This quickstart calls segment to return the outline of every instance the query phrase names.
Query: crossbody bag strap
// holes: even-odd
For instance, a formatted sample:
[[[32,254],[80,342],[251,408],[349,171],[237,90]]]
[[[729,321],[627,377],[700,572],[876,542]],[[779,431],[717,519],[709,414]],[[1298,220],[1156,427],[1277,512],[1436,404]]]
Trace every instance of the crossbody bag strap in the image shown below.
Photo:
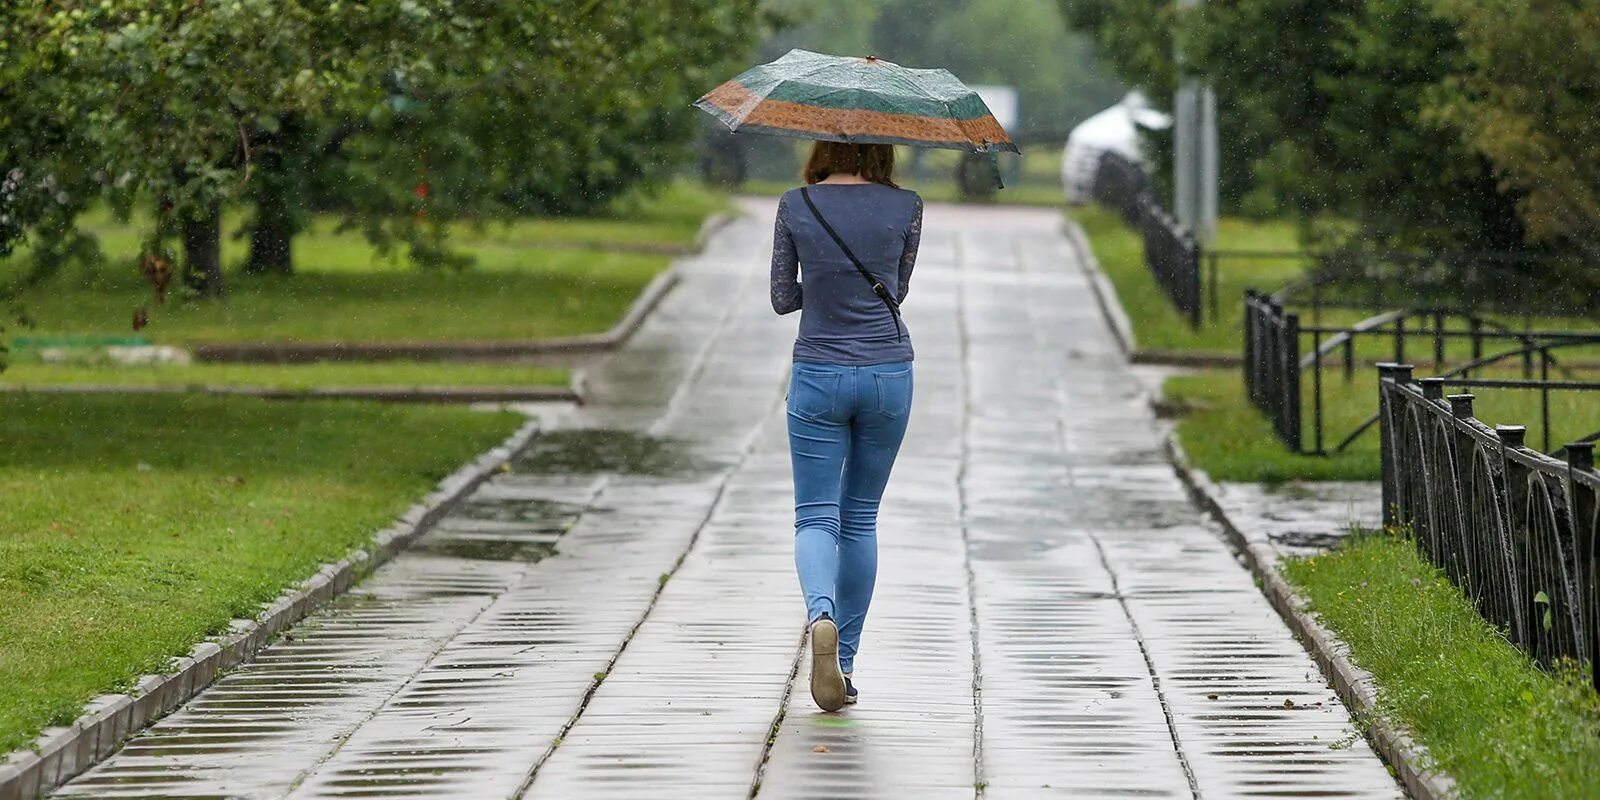
[[[861,262],[819,210],[809,194],[808,187],[802,187],[801,192],[804,202],[825,231],[869,284],[873,293],[882,300],[894,319],[896,326],[898,340],[903,340],[903,330],[900,320],[899,305],[891,295],[882,281],[878,280]]]

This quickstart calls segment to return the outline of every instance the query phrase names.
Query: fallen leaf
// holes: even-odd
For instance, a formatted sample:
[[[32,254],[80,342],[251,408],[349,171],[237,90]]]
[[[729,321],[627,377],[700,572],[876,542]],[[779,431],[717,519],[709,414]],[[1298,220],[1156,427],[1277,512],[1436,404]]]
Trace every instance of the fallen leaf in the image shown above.
[[[1295,707],[1295,704],[1293,700],[1287,697],[1284,701],[1283,707],[1287,709],[1291,709]]]
[[[819,744],[813,747],[813,752],[820,753],[826,753],[830,750],[824,745]]]

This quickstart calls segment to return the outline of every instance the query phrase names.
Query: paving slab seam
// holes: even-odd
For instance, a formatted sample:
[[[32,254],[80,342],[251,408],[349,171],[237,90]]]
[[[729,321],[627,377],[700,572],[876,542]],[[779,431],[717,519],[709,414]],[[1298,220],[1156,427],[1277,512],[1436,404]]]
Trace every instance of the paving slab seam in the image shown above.
[[[1145,638],[1121,588],[1119,577],[1108,556],[1099,535],[1085,530],[1085,536],[1092,545],[1110,583],[1111,592],[1128,623],[1135,642],[1142,657],[1163,715],[1177,761],[1194,798],[1200,798],[1199,783],[1182,744],[1170,703]],[[1127,326],[1126,317],[1113,313],[1112,309],[1122,310],[1114,289],[1101,272],[1086,241],[1080,243],[1081,230],[1069,220],[1065,224],[1069,241],[1078,251],[1098,306],[1125,358],[1135,350],[1131,330]],[[1043,326],[1033,319],[1032,304],[1022,303],[1023,313],[1029,317],[1035,345],[1041,352],[1048,352],[1048,343],[1044,338]],[[1068,439],[1066,420],[1060,415],[1069,405],[1063,397],[1057,401],[1055,425],[1058,440],[1065,446]],[[1015,254],[1019,266],[1027,262],[1018,250]],[[1056,393],[1061,394],[1061,388],[1057,379]]]
[[[966,583],[973,665],[972,687],[974,718],[973,762],[974,766],[974,796],[980,798],[984,796],[987,786],[983,752],[982,662],[976,580],[971,558],[972,540],[968,522],[970,506],[966,486],[967,470],[971,459],[970,422],[973,407],[970,374],[970,337],[966,321],[965,293],[958,289],[956,296],[956,323],[962,381],[959,466],[956,477],[957,501],[963,552],[963,564]],[[954,249],[958,280],[965,267],[964,248],[958,236]]]
[[[1409,795],[1420,800],[1442,800],[1458,795],[1454,780],[1447,774],[1427,768],[1432,761],[1426,750],[1402,728],[1386,721],[1379,712],[1374,676],[1351,661],[1348,648],[1309,611],[1307,601],[1286,582],[1278,568],[1282,556],[1268,543],[1254,542],[1234,524],[1212,492],[1209,477],[1193,467],[1174,432],[1167,437],[1165,449],[1171,465],[1197,505],[1219,524],[1229,545],[1256,578],[1259,589],[1331,683],[1339,697],[1361,721],[1367,739],[1390,766],[1396,778]]]
[[[100,694],[86,704],[84,714],[68,726],[42,733],[29,748],[9,754],[0,768],[0,798],[24,800],[45,794],[114,755],[125,741],[207,689],[221,672],[249,661],[281,632],[355,586],[359,580],[399,553],[453,509],[539,433],[541,421],[530,418],[502,442],[446,476],[423,500],[410,506],[394,524],[373,534],[366,548],[356,548],[340,561],[324,564],[310,577],[296,584],[251,620],[236,620],[229,635],[196,643],[187,656],[174,659],[172,672],[142,677],[134,694]]]
[[[803,631],[800,637],[788,679],[772,723],[757,766],[748,795],[749,800],[753,800],[760,792],[765,771],[783,723],[786,718],[803,657],[806,651],[808,633]]]
[[[352,729],[359,729],[382,713],[393,700],[411,688],[412,679],[426,670],[431,662],[450,646],[452,640],[448,637],[441,637],[436,645],[429,650],[427,658],[418,661],[417,668],[405,680],[397,682],[392,692],[382,701],[376,704]],[[291,794],[299,788],[322,767],[332,761],[351,739],[347,737],[339,740],[337,744],[300,773],[284,793]],[[574,524],[593,509],[594,504],[609,482],[608,478],[596,482],[583,506],[584,510],[574,517]],[[500,595],[510,591],[512,586],[532,572],[537,562],[528,563],[506,582],[506,588]],[[493,602],[485,604],[461,625],[464,630],[480,619],[493,608]]]
[[[684,549],[659,583],[645,608],[608,661],[604,672],[588,686],[575,711],[559,730],[551,744],[529,769],[516,791],[509,796],[523,799],[531,789],[540,769],[558,750],[564,738],[578,722],[609,673],[613,670],[630,643],[649,618],[670,581],[689,557],[726,496],[728,487],[753,450],[761,435],[763,426],[755,425],[742,441],[738,460],[722,472],[712,500]],[[720,337],[711,337],[701,351],[696,363],[679,388],[695,383],[700,374],[712,345]],[[723,314],[718,333],[731,317],[731,308]],[[652,429],[656,430],[671,413],[670,408]]]
[[[1119,586],[1118,577],[1108,558],[1099,536],[1089,531],[1085,536],[1094,547],[1100,561],[1110,580],[1114,595],[1132,630],[1135,642],[1145,662],[1152,685],[1163,713],[1176,757],[1188,783],[1193,796],[1197,800],[1200,796],[1198,782],[1181,743],[1169,700],[1161,684],[1161,680],[1142,633],[1124,594]]]

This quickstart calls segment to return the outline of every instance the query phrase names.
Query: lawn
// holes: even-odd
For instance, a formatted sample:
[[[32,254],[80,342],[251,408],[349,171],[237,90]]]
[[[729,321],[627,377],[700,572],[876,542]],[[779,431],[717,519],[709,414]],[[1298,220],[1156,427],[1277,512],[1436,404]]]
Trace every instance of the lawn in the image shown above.
[[[1143,262],[1143,241],[1115,212],[1093,204],[1071,209],[1069,216],[1083,228],[1101,268],[1113,285],[1132,326],[1136,343],[1142,351],[1238,354],[1241,348],[1242,300],[1246,288],[1272,292],[1294,281],[1306,267],[1303,261],[1295,258],[1223,259],[1218,263],[1218,318],[1212,319],[1205,313],[1200,329],[1191,328],[1185,315],[1178,312]],[[1227,251],[1283,252],[1298,250],[1297,232],[1289,222],[1225,218],[1219,221],[1216,250]]]
[[[1353,662],[1375,675],[1381,716],[1405,728],[1426,750],[1438,768],[1454,777],[1464,798],[1600,798],[1600,698],[1579,676],[1556,677],[1541,671],[1478,615],[1468,599],[1400,537],[1372,534],[1353,537],[1333,552],[1284,564],[1285,577],[1309,598],[1311,610],[1349,647]]]
[[[357,232],[337,232],[331,220],[320,219],[294,242],[298,273],[291,277],[230,275],[229,296],[220,302],[172,298],[163,305],[154,304],[151,289],[132,267],[141,227],[117,223],[102,211],[88,217],[86,226],[100,239],[107,263],[88,274],[63,273],[22,300],[36,327],[14,334],[37,340],[130,336],[134,309],[149,307],[150,325],[137,335],[155,343],[290,341],[497,340],[577,335],[604,331],[620,319],[645,285],[670,264],[671,255],[637,251],[641,248],[680,249],[691,243],[705,216],[728,207],[724,197],[687,184],[675,184],[658,196],[628,199],[602,218],[545,219],[457,226],[453,242],[477,262],[466,270],[422,270],[399,258],[380,257]],[[223,260],[234,265],[243,259],[247,242],[232,234],[241,220],[230,217]],[[25,251],[0,264],[0,280],[25,268]]]
[[[173,364],[132,366],[14,363],[0,374],[0,386],[48,386],[78,384],[133,386],[226,386],[289,390],[334,387],[400,387],[439,386],[455,388],[501,386],[566,386],[570,380],[570,371],[564,368],[517,364],[453,363],[388,361],[297,364]]]
[[[0,521],[0,753],[25,745],[41,727],[71,721],[91,695],[120,689],[238,617],[248,617],[292,583],[365,541],[460,464],[504,439],[522,421],[521,416],[453,408],[318,402],[287,404],[236,398],[189,396],[81,397],[0,395],[0,495],[6,498]]]
[[[1226,369],[1168,378],[1163,387],[1164,400],[1184,413],[1176,432],[1191,461],[1215,480],[1271,483],[1299,480],[1376,480],[1380,479],[1379,439],[1376,425],[1353,442],[1346,451],[1323,457],[1291,454],[1276,437],[1267,418],[1247,401],[1239,369]],[[1361,368],[1350,383],[1333,374],[1324,376],[1324,446],[1329,450],[1377,410],[1376,368]],[[1538,449],[1543,442],[1538,392],[1495,388],[1476,390],[1475,416],[1487,424],[1516,424],[1528,427],[1527,444]],[[1600,430],[1600,406],[1593,393],[1551,392],[1552,445],[1557,445]],[[1312,445],[1311,383],[1308,376],[1302,385],[1302,438],[1308,448]],[[1516,375],[1495,374],[1484,377],[1508,378]]]
[[[1305,258],[1274,255],[1299,251],[1298,232],[1290,221],[1225,218],[1219,221],[1216,270],[1217,316],[1211,317],[1209,303],[1212,281],[1209,261],[1202,261],[1203,287],[1208,302],[1199,328],[1193,328],[1162,291],[1143,261],[1143,241],[1117,214],[1096,204],[1071,209],[1068,215],[1084,229],[1101,269],[1113,284],[1132,325],[1137,346],[1143,352],[1238,356],[1242,353],[1243,296],[1247,289],[1274,292],[1297,281],[1309,265]],[[1326,309],[1318,320],[1309,309],[1289,308],[1301,312],[1301,326],[1344,327],[1371,316],[1371,311]],[[1394,353],[1393,337],[1384,335],[1357,338],[1356,357],[1365,361],[1392,360]],[[1595,330],[1595,319],[1534,317],[1533,327],[1551,330]],[[1425,336],[1407,335],[1405,345],[1408,360],[1432,359],[1432,340]],[[1445,349],[1446,360],[1452,364],[1466,361],[1471,351],[1467,339],[1449,339]],[[1518,330],[1529,322],[1516,315],[1485,313],[1481,316]],[[1485,342],[1485,352],[1492,353],[1515,347],[1511,342]],[[1447,330],[1464,330],[1467,323],[1458,318],[1446,320]],[[1310,352],[1313,341],[1309,334],[1302,337],[1302,352]],[[1600,358],[1600,353],[1588,353],[1585,357]],[[1413,319],[1411,329],[1416,330],[1419,324]]]

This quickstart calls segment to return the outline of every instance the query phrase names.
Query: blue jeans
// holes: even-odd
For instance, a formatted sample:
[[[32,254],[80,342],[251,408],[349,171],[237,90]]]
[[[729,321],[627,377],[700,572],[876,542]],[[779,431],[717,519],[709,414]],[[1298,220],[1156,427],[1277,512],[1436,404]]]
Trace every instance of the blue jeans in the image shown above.
[[[877,563],[876,524],[879,505],[907,426],[913,387],[911,362],[866,366],[848,366],[802,363],[793,365],[787,403],[787,414],[796,507],[796,565],[811,622],[828,613],[839,627],[839,652],[842,670],[851,672],[874,587]]]

